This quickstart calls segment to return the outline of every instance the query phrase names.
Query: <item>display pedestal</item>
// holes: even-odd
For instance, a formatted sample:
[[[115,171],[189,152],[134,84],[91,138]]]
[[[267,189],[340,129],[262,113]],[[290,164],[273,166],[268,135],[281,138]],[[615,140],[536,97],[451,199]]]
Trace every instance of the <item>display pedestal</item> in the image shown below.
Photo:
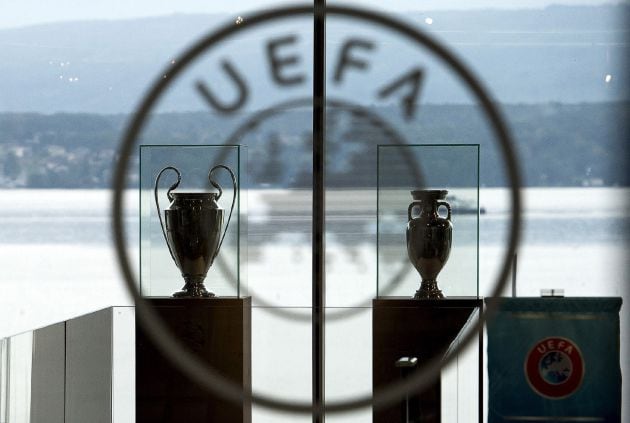
[[[220,297],[208,299],[174,298],[155,298],[147,299],[180,342],[193,353],[208,363],[215,370],[241,387],[246,392],[251,392],[251,298],[228,298]],[[214,395],[196,384],[178,370],[153,344],[137,321],[136,344],[136,422],[185,422],[189,423],[204,422],[251,422],[251,404],[236,405]]]
[[[382,297],[373,301],[373,390],[381,389],[400,380],[433,358],[443,356],[451,345],[468,325],[475,323],[475,311],[482,308],[483,300],[476,297],[454,297],[437,300],[419,300],[402,297]],[[410,422],[437,423],[441,422],[441,383],[439,379],[422,393],[412,393],[399,404],[373,411],[373,423],[387,423]],[[482,375],[483,339],[480,333],[479,342],[479,421],[482,422]],[[417,363],[412,363],[413,358],[417,358]]]

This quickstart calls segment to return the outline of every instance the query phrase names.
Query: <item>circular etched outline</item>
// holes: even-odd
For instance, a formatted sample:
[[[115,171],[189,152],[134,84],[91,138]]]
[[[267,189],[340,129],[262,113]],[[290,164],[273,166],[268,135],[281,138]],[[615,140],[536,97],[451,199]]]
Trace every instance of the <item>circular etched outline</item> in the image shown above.
[[[447,365],[477,336],[485,321],[495,313],[496,306],[488,305],[475,329],[468,332],[453,350],[445,358],[435,357],[408,378],[377,391],[371,396],[364,396],[342,401],[331,401],[321,404],[282,401],[265,395],[244,392],[236,385],[209,367],[179,344],[137,290],[135,277],[126,253],[125,233],[122,212],[127,165],[136,139],[143,126],[144,118],[161,93],[173,78],[160,77],[151,87],[140,104],[138,111],[127,128],[120,147],[120,157],[116,164],[112,184],[114,191],[112,198],[112,228],[117,260],[125,283],[136,304],[136,312],[142,325],[162,351],[180,370],[194,381],[222,398],[238,403],[251,400],[256,405],[280,411],[321,415],[325,413],[343,412],[369,406],[377,408],[389,405],[403,397],[407,392],[421,390],[439,376],[442,367]],[[343,6],[327,6],[297,5],[266,10],[250,16],[237,28],[232,24],[226,25],[208,35],[188,49],[168,72],[174,76],[199,54],[215,43],[244,28],[258,25],[264,22],[296,15],[319,16],[336,15],[365,20],[386,27],[426,47],[447,63],[460,79],[465,83],[482,105],[498,139],[510,183],[511,219],[510,232],[506,249],[492,296],[499,297],[508,278],[512,259],[518,245],[521,223],[521,213],[520,174],[510,135],[498,109],[494,105],[480,81],[450,51],[421,31],[397,20],[367,10]]]
[[[585,372],[585,365],[582,352],[574,341],[568,338],[556,336],[544,338],[536,342],[529,351],[524,361],[524,371],[527,382],[531,389],[539,395],[545,398],[553,400],[558,400],[566,398],[574,394],[580,387],[584,378]],[[553,384],[547,381],[540,376],[539,366],[540,362],[546,354],[553,351],[557,351],[567,356],[563,351],[557,348],[548,350],[543,353],[537,352],[537,346],[549,340],[564,341],[576,351],[575,358],[569,356],[573,369],[569,378],[565,381],[557,384]]]

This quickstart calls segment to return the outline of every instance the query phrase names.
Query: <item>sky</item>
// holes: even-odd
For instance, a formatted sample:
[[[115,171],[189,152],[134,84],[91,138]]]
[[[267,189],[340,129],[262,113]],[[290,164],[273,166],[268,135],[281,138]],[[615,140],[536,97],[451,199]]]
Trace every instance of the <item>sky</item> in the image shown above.
[[[51,22],[102,19],[127,19],[141,17],[168,15],[176,13],[230,13],[239,14],[244,12],[282,4],[293,4],[293,1],[247,0],[228,1],[222,0],[54,0],[47,1],[36,0],[0,0],[0,28],[12,28]],[[542,8],[552,4],[583,5],[594,5],[615,2],[630,2],[630,0],[479,0],[386,0],[354,0],[336,4],[357,4],[368,8],[391,11],[411,11],[448,9],[499,8],[515,9],[520,8]]]

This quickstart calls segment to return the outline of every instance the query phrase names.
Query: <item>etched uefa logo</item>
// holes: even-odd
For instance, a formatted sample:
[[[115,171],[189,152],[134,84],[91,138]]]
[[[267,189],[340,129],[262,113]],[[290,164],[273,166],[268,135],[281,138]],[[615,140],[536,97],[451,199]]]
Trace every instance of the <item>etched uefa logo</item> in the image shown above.
[[[585,367],[582,355],[576,344],[571,339],[560,337],[549,337],[538,341],[526,356],[524,369],[526,378],[530,386],[537,394],[550,399],[561,399],[570,396],[576,392],[582,383]]]
[[[243,389],[189,351],[168,330],[141,295],[125,246],[122,194],[136,146],[149,141],[155,144],[166,144],[156,114],[171,114],[180,107],[195,111],[196,121],[185,122],[196,128],[196,143],[218,146],[240,146],[246,153],[246,187],[255,193],[247,205],[248,243],[261,245],[305,239],[312,243],[313,256],[329,260],[327,294],[339,300],[324,313],[311,313],[321,305],[305,302],[316,278],[292,272],[290,283],[279,284],[286,261],[274,261],[260,272],[266,282],[244,288],[245,294],[256,298],[256,304],[283,317],[311,322],[315,314],[319,328],[335,319],[371,309],[372,285],[364,282],[374,278],[380,296],[397,286],[409,267],[407,253],[396,256],[402,270],[389,272],[380,283],[376,274],[360,274],[364,269],[383,269],[361,260],[363,250],[356,248],[358,233],[372,247],[378,230],[371,221],[365,224],[350,214],[342,214],[337,232],[324,230],[321,224],[311,226],[310,209],[306,219],[285,219],[284,211],[272,216],[277,187],[287,191],[279,197],[293,208],[318,197],[318,215],[325,218],[322,196],[327,189],[326,206],[328,210],[355,202],[360,204],[360,216],[377,216],[380,146],[439,145],[464,145],[468,140],[430,134],[436,117],[424,108],[431,103],[442,109],[446,93],[452,101],[478,105],[472,120],[495,142],[496,157],[506,162],[499,172],[511,182],[511,226],[506,252],[493,296],[499,296],[517,245],[520,220],[520,176],[511,137],[499,111],[479,79],[448,48],[415,27],[376,13],[347,7],[327,6],[322,9],[308,5],[274,9],[239,18],[207,34],[167,64],[141,101],[121,143],[113,186],[112,212],[114,237],[119,261],[127,287],[136,304],[136,314],[150,336],[181,371],[202,387],[236,404],[250,403],[283,411],[320,415],[372,406],[376,409],[394,404],[414,390],[421,391],[439,377],[440,367],[448,364],[478,333],[472,329],[446,358],[424,365],[406,380],[393,383],[373,393],[359,390],[357,397],[323,401],[323,356],[323,336],[314,336],[313,359],[314,386],[320,396],[312,401],[287,400]],[[311,53],[313,16],[326,19],[326,57],[316,61]],[[416,181],[414,186],[424,187],[424,178],[415,159],[403,149],[396,149],[404,174]],[[357,289],[348,289],[347,272],[339,272],[338,283],[334,284],[333,258],[346,256],[355,268],[349,272],[359,275]],[[217,265],[231,285],[240,284],[237,271],[222,263],[219,255]],[[459,125],[461,108],[455,107],[443,124],[447,129]],[[313,262],[292,253],[300,248],[293,248],[290,258],[308,272]],[[279,229],[257,238],[254,229],[259,222]],[[274,258],[286,259],[281,248],[257,249]],[[349,190],[365,193],[363,203],[348,195]],[[324,293],[322,283],[313,295],[314,300]],[[315,237],[328,238],[326,244],[314,242]],[[315,195],[299,197],[310,189]],[[250,253],[252,262],[258,257]]]

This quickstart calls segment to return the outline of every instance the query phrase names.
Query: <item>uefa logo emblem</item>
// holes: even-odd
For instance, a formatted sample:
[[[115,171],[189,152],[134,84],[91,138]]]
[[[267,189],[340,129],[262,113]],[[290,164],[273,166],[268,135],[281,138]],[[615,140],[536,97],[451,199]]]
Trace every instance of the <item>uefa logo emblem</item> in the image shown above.
[[[570,396],[576,392],[582,383],[585,368],[582,355],[576,344],[567,338],[557,337],[551,337],[539,340],[528,353],[524,364],[525,376],[531,388],[538,394],[549,399],[562,399]]]
[[[357,166],[375,186],[378,173],[370,167],[378,162],[378,145],[410,145],[402,134],[418,134],[420,105],[431,93],[434,75],[444,78],[453,89],[461,89],[466,98],[477,104],[482,112],[478,117],[494,136],[511,189],[511,230],[504,261],[493,296],[499,295],[517,245],[520,222],[520,175],[509,132],[501,114],[481,83],[456,56],[438,42],[411,26],[369,11],[339,6],[314,7],[310,5],[270,9],[229,23],[203,37],[172,61],[160,74],[142,100],[121,142],[113,185],[112,216],[116,249],[126,285],[136,304],[136,314],[154,341],[189,378],[210,391],[236,404],[247,402],[277,410],[321,415],[325,413],[344,412],[366,406],[377,408],[391,405],[407,395],[411,388],[419,390],[429,385],[447,363],[476,335],[473,330],[438,366],[425,365],[406,381],[397,382],[374,394],[370,392],[352,399],[323,401],[323,395],[311,401],[280,400],[272,396],[245,390],[188,351],[167,329],[142,296],[127,254],[122,216],[124,189],[133,154],[155,112],[165,111],[192,92],[191,109],[199,105],[222,118],[225,130],[207,132],[215,145],[246,146],[249,157],[263,157],[258,152],[264,149],[275,159],[277,164],[253,160],[249,175],[249,186],[274,186],[266,179],[252,177],[262,165],[282,171],[280,181],[292,188],[304,186],[321,195],[334,175],[350,186],[358,180],[357,172],[348,173],[350,179],[343,179],[343,169],[354,157],[369,166]],[[309,63],[310,31],[313,17],[326,20],[327,31],[337,25],[340,34],[331,44],[335,50],[330,58],[328,72]],[[363,302],[351,307],[340,307],[338,314],[326,313],[327,321],[369,308]],[[324,178],[325,152],[322,141],[328,142],[328,153],[337,153]],[[304,111],[313,118],[311,126],[300,127],[299,111]],[[386,61],[378,54],[395,49],[398,53],[396,62]],[[356,148],[357,142],[372,141],[371,156]],[[279,115],[284,115],[288,136],[280,139]],[[407,154],[402,156],[412,175],[419,173]],[[314,369],[314,392],[323,392]],[[404,272],[394,273],[390,285],[394,287]],[[322,336],[314,348],[314,356],[323,350]],[[228,280],[237,283],[236,273],[226,271]],[[282,157],[296,165],[292,168],[283,167]],[[265,306],[270,310],[284,310],[268,301]],[[283,317],[296,318],[298,313],[280,313]],[[318,178],[311,177],[303,169],[312,169]],[[323,234],[323,224],[312,233]],[[312,360],[323,370],[323,360]],[[255,48],[242,43],[253,39]],[[309,163],[299,162],[299,157],[308,157]],[[263,304],[264,296],[256,295],[259,304]],[[321,319],[315,327],[325,327]],[[316,252],[313,257],[326,257]]]

